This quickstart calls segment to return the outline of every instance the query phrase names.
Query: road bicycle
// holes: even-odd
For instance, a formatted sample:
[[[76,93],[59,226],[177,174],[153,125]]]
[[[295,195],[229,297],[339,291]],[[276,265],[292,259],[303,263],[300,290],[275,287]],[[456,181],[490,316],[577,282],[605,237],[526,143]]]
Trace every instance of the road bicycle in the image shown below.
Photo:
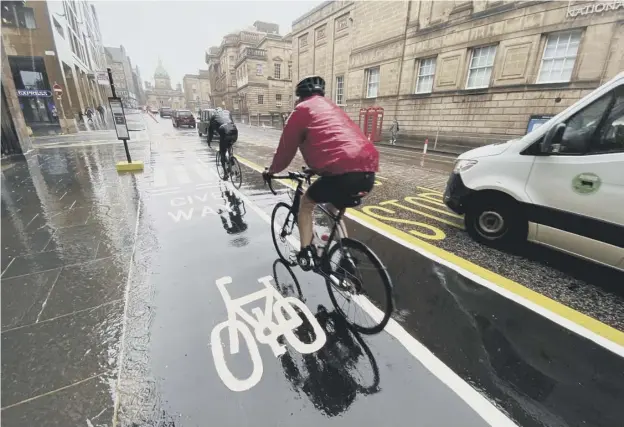
[[[226,166],[229,178],[234,186],[235,188],[239,189],[242,184],[242,170],[240,164],[236,158],[233,154],[233,146],[231,143],[226,152],[226,157],[225,166]],[[225,171],[221,163],[220,158],[220,154],[219,150],[216,150],[215,160],[219,177],[224,180],[225,175]]]
[[[319,223],[324,222],[330,231],[321,240],[315,230],[316,250],[314,255],[312,271],[324,277],[330,298],[337,311],[358,331],[365,334],[374,334],[383,330],[390,318],[394,307],[392,283],[386,268],[374,252],[360,241],[346,237],[346,232],[340,223],[347,208],[358,206],[366,193],[352,195],[351,199],[339,206],[334,206],[336,213],[324,205],[318,205],[321,215],[315,218],[315,229],[319,227]],[[278,195],[271,184],[271,179],[292,180],[297,182],[292,204],[278,202],[272,212],[271,220],[272,238],[279,257],[291,266],[297,265],[296,259],[299,243],[299,236],[293,236],[293,232],[298,230],[297,221],[304,183],[310,184],[313,172],[304,168],[302,172],[289,172],[285,175],[275,175],[266,177],[266,182],[273,194]],[[371,303],[381,312],[371,317]],[[358,313],[362,313],[360,318],[367,323],[358,321]],[[286,249],[280,249],[280,244],[284,245]],[[350,304],[345,308],[346,303]]]

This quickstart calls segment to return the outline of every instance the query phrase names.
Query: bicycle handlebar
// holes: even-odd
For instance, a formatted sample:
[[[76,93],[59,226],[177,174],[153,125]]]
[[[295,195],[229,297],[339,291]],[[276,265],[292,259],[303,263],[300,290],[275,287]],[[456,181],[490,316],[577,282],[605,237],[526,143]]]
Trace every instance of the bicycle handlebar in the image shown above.
[[[271,181],[274,179],[288,179],[300,181],[306,181],[309,185],[311,177],[316,174],[313,170],[302,166],[302,172],[289,172],[285,175],[270,175],[265,179],[265,183],[268,184],[270,190],[275,196],[277,193],[273,188]],[[266,167],[265,171],[269,169]]]

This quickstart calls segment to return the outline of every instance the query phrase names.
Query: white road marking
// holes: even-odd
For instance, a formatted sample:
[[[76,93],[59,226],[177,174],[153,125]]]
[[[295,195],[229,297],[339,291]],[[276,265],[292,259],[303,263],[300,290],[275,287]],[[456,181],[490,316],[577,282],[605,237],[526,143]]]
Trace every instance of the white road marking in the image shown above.
[[[175,166],[174,169],[176,173],[177,178],[180,183],[185,184],[191,183],[191,180],[184,166]]]
[[[193,169],[194,169],[197,174],[204,180],[206,181],[210,181],[213,177],[202,165],[198,165],[196,164]]]
[[[153,181],[154,187],[166,187],[167,183],[167,179],[166,172],[162,167],[155,167],[154,170],[154,179]]]
[[[264,285],[262,289],[232,300],[225,286],[232,283],[232,277],[226,276],[216,280],[216,285],[223,299],[227,312],[227,319],[214,327],[211,334],[211,347],[216,370],[223,383],[231,390],[239,392],[248,390],[256,385],[261,379],[263,372],[263,362],[256,341],[269,345],[275,357],[286,354],[286,346],[278,342],[279,336],[284,336],[290,345],[301,354],[309,354],[317,351],[326,344],[326,335],[315,316],[301,300],[293,297],[283,297],[271,283],[272,277],[268,275],[257,280]],[[227,366],[223,349],[224,345],[221,339],[221,333],[226,327],[229,333],[230,355],[239,354],[239,333],[243,337],[252,362],[253,368],[248,377],[241,380],[233,375]],[[294,310],[295,306],[307,319],[314,332],[314,341],[307,343],[301,341],[293,331],[303,324],[301,316]],[[258,307],[251,310],[253,316],[246,312],[242,307],[258,300],[264,300],[264,312]],[[252,334],[252,329],[255,333],[255,340]]]
[[[515,423],[504,414],[500,409],[467,383],[423,345],[406,331],[402,326],[391,318],[384,330],[398,340],[423,366],[444,383],[485,421],[493,427],[518,427]],[[246,196],[228,183],[231,190],[240,198],[270,226],[271,220],[269,216]],[[378,318],[380,312],[371,302],[361,305],[364,310],[374,318]],[[381,234],[396,241],[398,240],[382,232]]]

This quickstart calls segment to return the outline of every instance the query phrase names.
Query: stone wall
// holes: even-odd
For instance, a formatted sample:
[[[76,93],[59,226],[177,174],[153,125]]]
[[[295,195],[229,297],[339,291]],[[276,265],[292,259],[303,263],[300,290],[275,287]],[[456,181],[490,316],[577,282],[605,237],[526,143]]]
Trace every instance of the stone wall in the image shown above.
[[[336,76],[345,76],[345,109],[356,121],[361,108],[380,106],[385,109],[385,128],[389,127],[394,116],[399,120],[403,139],[422,142],[426,137],[456,142],[464,140],[476,144],[506,139],[524,134],[531,115],[555,115],[624,69],[624,9],[570,17],[567,2],[487,1],[424,1],[361,2],[325,2],[293,23],[293,48],[294,80],[313,73],[322,75],[327,81],[327,96],[334,98]],[[548,34],[578,30],[580,37],[578,53],[574,61],[570,80],[566,82],[537,83]],[[469,69],[474,49],[496,45],[493,68],[484,88],[467,89]],[[431,93],[415,94],[420,62],[435,57],[435,70]],[[370,68],[379,68],[380,79],[377,97],[366,97],[366,81]],[[588,2],[572,2],[572,7]]]

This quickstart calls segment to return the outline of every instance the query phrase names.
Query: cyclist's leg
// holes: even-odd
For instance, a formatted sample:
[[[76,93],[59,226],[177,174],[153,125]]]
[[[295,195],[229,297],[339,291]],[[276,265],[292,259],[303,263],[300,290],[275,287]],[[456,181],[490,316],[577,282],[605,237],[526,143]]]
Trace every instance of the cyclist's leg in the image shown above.
[[[297,257],[301,267],[305,270],[305,262],[313,257],[314,251],[312,247],[313,235],[313,213],[315,206],[319,203],[330,203],[335,197],[335,190],[336,186],[335,181],[340,178],[333,176],[325,176],[317,179],[306,191],[301,199],[298,217],[298,224],[300,236],[301,250]]]
[[[223,132],[219,132],[219,152],[221,164],[227,175],[226,162],[226,153],[229,146],[229,141],[228,143],[227,137]]]
[[[333,198],[330,202],[332,211],[337,214],[338,210],[336,206],[341,207],[351,204],[355,196],[364,193],[370,193],[374,187],[375,173],[357,172],[353,172],[342,175],[335,180]],[[347,273],[346,278],[357,287],[361,287],[361,283],[357,273],[356,263],[349,253],[343,253],[344,258],[341,258],[338,265],[340,269],[339,273],[342,271]],[[340,226],[343,232],[343,237],[347,237],[347,231],[343,220],[341,219]]]

